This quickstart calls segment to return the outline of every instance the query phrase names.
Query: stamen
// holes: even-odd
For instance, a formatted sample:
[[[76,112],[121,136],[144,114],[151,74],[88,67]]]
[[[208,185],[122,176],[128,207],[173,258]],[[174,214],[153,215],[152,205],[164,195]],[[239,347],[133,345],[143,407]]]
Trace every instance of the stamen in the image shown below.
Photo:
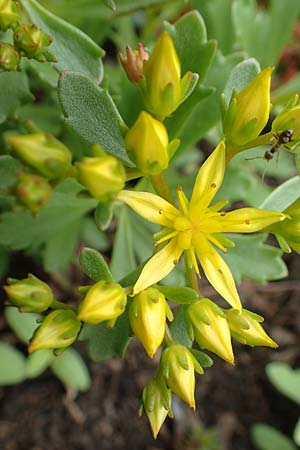
[[[219,201],[213,205],[209,207],[210,210],[216,212],[217,212],[228,204],[230,202],[227,200],[223,200]]]
[[[190,248],[188,251],[191,261],[197,275],[201,278],[197,260],[196,257],[195,252],[193,248]]]
[[[154,245],[156,246],[167,240],[168,240],[174,237],[178,234],[178,231],[174,231],[170,233],[163,237],[158,240],[157,241]]]
[[[188,206],[189,204],[187,199],[182,189],[182,186],[178,186],[177,189],[177,195],[179,207],[182,212],[184,215],[188,215]]]
[[[214,244],[219,248],[225,253],[229,252],[228,251],[222,244],[218,239],[219,238],[212,236],[210,233],[208,236],[207,234],[207,239]]]

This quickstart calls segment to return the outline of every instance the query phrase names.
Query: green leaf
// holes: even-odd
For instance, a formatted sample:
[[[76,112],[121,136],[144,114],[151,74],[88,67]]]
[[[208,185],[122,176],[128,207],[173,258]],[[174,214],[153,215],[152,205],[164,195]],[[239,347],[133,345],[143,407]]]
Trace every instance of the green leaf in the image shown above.
[[[264,243],[266,239],[266,234],[258,234],[256,235],[229,235],[229,238],[237,245],[233,248],[230,248],[227,254],[222,256],[229,266],[237,283],[238,283],[243,279],[251,280],[260,283],[266,283],[267,281],[280,279],[288,275],[287,267],[281,258],[282,251],[279,249]]]
[[[115,356],[123,357],[130,339],[130,327],[128,317],[128,310],[126,309],[125,313],[120,316],[113,328],[108,328],[105,322],[97,325],[91,325],[85,324],[80,336],[80,340],[85,341],[89,355],[94,361],[100,361],[109,359]]]
[[[299,447],[300,445],[300,418],[299,418],[294,429],[293,436],[293,438],[295,442]]]
[[[81,239],[87,247],[91,247],[97,250],[103,251],[107,251],[111,247],[111,243],[108,235],[104,232],[99,230],[96,225],[94,220],[90,217],[86,217],[83,219]]]
[[[170,325],[170,330],[173,337],[175,341],[179,343],[188,347],[192,347],[192,343],[189,337],[186,323],[185,318],[188,305],[180,305],[176,311],[176,313],[173,321]]]
[[[163,294],[164,294],[167,299],[178,304],[190,304],[196,301],[199,297],[198,293],[193,289],[189,287],[177,286],[164,286],[156,285],[157,289]]]
[[[14,332],[23,342],[27,344],[33,335],[34,331],[40,325],[36,322],[41,316],[37,314],[29,313],[22,313],[15,307],[9,306],[5,308],[5,318],[7,322],[10,327]]]
[[[212,366],[213,365],[213,361],[209,356],[202,352],[191,348],[190,350],[193,355],[199,363],[203,368],[208,368]]]
[[[137,264],[136,263],[134,249],[134,238],[132,226],[130,219],[130,214],[128,208],[124,205],[122,205],[117,212],[117,231],[115,237],[113,250],[110,268],[113,275],[116,280],[120,279],[126,276],[127,274],[135,269]]]
[[[40,350],[33,353],[28,356],[26,362],[26,378],[36,378],[48,368],[54,359],[55,357],[52,350],[44,349],[45,350]]]
[[[257,76],[260,71],[260,67],[258,62],[254,58],[250,58],[244,61],[243,61],[235,66],[232,70],[229,77],[224,89],[224,94],[228,104],[229,103],[233,90],[234,90],[238,93],[246,86]]]
[[[89,276],[92,280],[97,281],[104,280],[108,281],[112,281],[113,279],[112,275],[104,259],[100,253],[93,249],[85,247],[81,252],[79,260],[81,267],[85,274]]]
[[[296,447],[290,439],[276,429],[268,425],[262,423],[258,423],[251,427],[251,433],[253,441],[259,450],[297,450]]]
[[[5,343],[0,343],[0,359],[1,363],[0,370],[0,385],[11,385],[19,383],[23,381],[26,376],[25,372],[26,362],[24,355],[13,347]]]
[[[17,172],[21,169],[22,166],[18,160],[8,155],[1,155],[0,158],[0,188],[5,188],[10,187],[14,185],[16,181],[16,176]]]
[[[90,388],[91,382],[90,376],[86,365],[84,361],[76,350],[72,348],[68,348],[60,355],[54,358],[54,361],[51,366],[51,369],[54,373],[66,387],[70,387],[80,392],[85,392]]]
[[[279,186],[274,190],[271,193],[263,202],[260,207],[262,209],[272,210],[281,212],[286,209],[300,197],[300,178],[297,176],[288,180]]]
[[[0,277],[4,276],[6,273],[9,267],[10,256],[8,251],[2,246],[0,246]]]
[[[292,369],[288,364],[281,362],[271,362],[266,367],[266,372],[270,380],[275,387],[283,394],[295,402],[299,405],[300,403],[300,369]]]
[[[109,202],[103,203],[104,202],[99,202],[95,210],[94,219],[95,217],[95,222],[100,231],[106,230],[109,226],[112,220],[113,216],[113,208],[114,204],[113,202]]]
[[[42,30],[53,38],[53,42],[50,47],[50,51],[54,53],[57,59],[55,65],[56,69],[60,72],[67,70],[76,71],[85,74],[100,84],[103,76],[103,68],[101,58],[104,54],[103,50],[99,47],[86,35],[81,31],[48,11],[44,8],[35,0],[20,0],[20,2],[29,16],[32,22],[38,25]]]
[[[91,144],[99,144],[109,153],[117,157],[132,166],[124,147],[124,141],[121,130],[125,125],[113,102],[108,92],[102,89],[95,84],[86,76],[72,72],[63,72],[60,78],[59,85],[59,96],[62,107],[68,123],[77,133]]]
[[[33,97],[30,92],[28,80],[27,75],[23,72],[4,72],[0,74],[0,124],[4,122],[8,118],[12,117],[18,107],[22,104],[32,101]]]

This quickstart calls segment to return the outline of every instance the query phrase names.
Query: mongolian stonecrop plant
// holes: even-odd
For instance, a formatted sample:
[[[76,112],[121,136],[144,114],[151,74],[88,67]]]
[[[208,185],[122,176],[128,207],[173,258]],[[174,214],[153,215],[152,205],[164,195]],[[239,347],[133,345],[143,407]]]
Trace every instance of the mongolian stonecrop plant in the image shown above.
[[[172,26],[161,34],[150,54],[140,43],[135,51],[127,45],[125,57],[120,54],[120,60],[128,78],[139,92],[143,106],[129,127],[124,123],[107,91],[97,87],[90,78],[76,72],[62,72],[59,84],[59,96],[66,117],[75,130],[94,145],[90,154],[72,163],[72,154],[64,144],[47,132],[35,130],[22,134],[11,131],[4,138],[12,154],[23,164],[23,172],[18,175],[16,193],[22,208],[29,208],[37,222],[45,210],[57,207],[70,188],[77,208],[94,209],[97,226],[107,230],[115,210],[127,206],[142,218],[158,227],[154,235],[154,250],[143,263],[120,279],[115,279],[103,258],[96,250],[86,248],[81,252],[80,261],[83,271],[96,283],[91,286],[80,286],[79,291],[83,297],[79,305],[75,306],[58,301],[48,285],[31,274],[23,280],[9,279],[5,288],[9,303],[26,312],[44,312],[44,319],[35,332],[28,348],[29,352],[51,348],[58,355],[78,339],[92,341],[95,328],[103,339],[103,346],[109,344],[119,354],[123,353],[131,335],[136,335],[150,358],[160,354],[157,373],[146,385],[143,392],[141,410],[147,414],[155,438],[167,415],[172,416],[172,392],[195,410],[195,372],[200,374],[213,363],[209,357],[192,346],[194,340],[200,348],[216,354],[230,364],[234,364],[233,339],[244,345],[278,347],[262,328],[263,317],[243,308],[233,274],[222,254],[230,254],[236,242],[234,233],[271,233],[275,235],[283,251],[300,250],[300,229],[299,180],[295,178],[272,193],[262,208],[246,207],[229,210],[227,199],[215,198],[220,192],[229,161],[240,152],[263,144],[273,146],[285,130],[292,130],[288,149],[295,149],[300,140],[300,110],[295,96],[277,117],[270,132],[263,133],[270,114],[271,67],[246,75],[241,85],[226,92],[221,100],[223,112],[223,134],[198,171],[191,194],[187,195],[179,184],[175,194],[164,172],[176,161],[183,124],[201,92],[200,77],[192,69],[183,74],[181,64],[182,45]],[[10,26],[14,33],[14,52],[41,61],[49,55],[45,49],[52,41],[35,27],[18,23],[18,11],[14,1],[0,1],[0,24],[4,30]],[[216,302],[202,294],[202,272],[213,288],[230,307]],[[164,279],[178,266],[184,269],[186,285],[165,283]],[[10,66],[6,57],[0,60],[1,70],[10,70],[17,65],[12,57]],[[188,20],[198,20],[198,13],[192,12],[180,19],[181,27]],[[99,117],[93,117],[95,99],[100,105]],[[172,308],[168,301],[181,304],[178,309]],[[245,251],[241,260],[247,260],[249,255]],[[27,44],[35,39],[37,43],[33,47]],[[84,97],[91,94],[90,101]]]

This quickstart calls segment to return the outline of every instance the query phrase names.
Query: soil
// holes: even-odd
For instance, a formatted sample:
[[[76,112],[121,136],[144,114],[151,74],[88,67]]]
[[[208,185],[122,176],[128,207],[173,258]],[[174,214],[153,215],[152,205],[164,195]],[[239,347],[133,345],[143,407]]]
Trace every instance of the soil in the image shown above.
[[[90,391],[76,396],[74,392],[66,392],[60,382],[48,371],[35,380],[0,389],[0,450],[7,450],[210,450],[254,450],[250,437],[250,427],[257,422],[265,422],[290,435],[299,415],[299,408],[275,389],[266,378],[265,367],[268,362],[276,360],[284,361],[299,368],[300,344],[300,311],[299,307],[300,289],[299,273],[300,269],[299,257],[294,255],[287,258],[290,271],[289,279],[260,286],[250,282],[243,282],[239,289],[243,298],[244,306],[265,316],[265,328],[280,345],[279,350],[264,348],[251,348],[235,344],[236,363],[234,367],[213,356],[214,366],[207,370],[204,376],[198,377],[196,394],[197,408],[195,413],[175,397],[173,401],[174,421],[168,418],[157,439],[153,440],[145,415],[139,418],[137,413],[143,386],[156,370],[158,358],[149,361],[137,340],[132,340],[124,360],[116,359],[102,363],[97,363],[86,360],[92,375],[93,382]],[[0,323],[0,330],[4,339],[13,341],[13,337],[3,319]],[[68,291],[68,285],[62,286],[60,279],[51,279],[53,288]],[[69,278],[78,277],[78,268],[72,267]],[[205,289],[205,295],[215,298],[212,290],[208,285]],[[79,343],[77,347],[86,358],[83,344]],[[26,260],[27,266],[20,264],[27,273],[30,262]]]

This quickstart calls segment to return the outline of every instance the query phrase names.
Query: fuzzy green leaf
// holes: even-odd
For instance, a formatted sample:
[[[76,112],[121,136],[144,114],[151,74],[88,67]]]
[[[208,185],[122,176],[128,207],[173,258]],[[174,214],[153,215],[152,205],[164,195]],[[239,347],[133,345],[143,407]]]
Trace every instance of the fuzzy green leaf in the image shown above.
[[[132,164],[128,158],[124,146],[124,142],[121,130],[125,125],[113,102],[108,92],[99,87],[95,84],[86,76],[72,72],[63,72],[60,78],[59,85],[59,97],[67,122],[77,133],[91,144],[99,144],[109,153],[117,157],[132,166]]]
[[[19,383],[23,381],[26,376],[25,372],[26,364],[26,360],[23,354],[17,350],[12,346],[2,342],[0,345],[0,359],[1,363],[0,372],[0,385],[11,385]]]
[[[51,13],[42,6],[35,0],[20,0],[20,2],[29,16],[32,22],[36,24],[46,33],[50,35],[53,39],[50,49],[55,55],[57,59],[55,66],[59,72],[66,70],[70,70],[82,73],[88,76],[96,82],[100,83],[103,76],[103,67],[101,58],[104,54],[103,50],[94,43],[88,36],[78,29]]]
[[[28,356],[26,360],[26,378],[35,378],[45,371],[50,365],[53,361],[55,357],[52,350],[44,349],[45,350],[40,350],[33,353]]]
[[[288,364],[281,362],[272,362],[266,366],[266,370],[268,377],[274,386],[283,394],[295,402],[300,406],[300,369],[292,369]]]
[[[251,280],[260,283],[264,283],[271,280],[275,280],[283,278],[288,274],[286,266],[281,257],[282,251],[279,249],[264,243],[266,236],[265,234],[259,234],[255,235],[229,235],[229,238],[237,245],[233,248],[230,248],[227,254],[222,256],[229,266],[237,283],[238,283],[243,279]]]
[[[19,161],[9,155],[3,155],[1,156],[0,157],[0,188],[4,188],[10,187],[14,185],[16,181],[16,175],[17,173],[21,168],[22,167]]]
[[[198,293],[193,289],[189,287],[179,286],[163,286],[157,285],[158,290],[163,294],[164,294],[167,299],[178,304],[190,304],[196,301],[199,297]]]
[[[262,423],[258,423],[251,427],[251,432],[252,438],[255,444],[257,449],[262,450],[297,450],[296,446],[293,443],[289,438],[276,429],[268,425]]]
[[[86,247],[81,251],[79,260],[81,267],[85,274],[89,276],[92,280],[97,281],[104,280],[108,281],[112,281],[113,279],[112,275],[104,259],[101,254],[97,251],[93,249]]]
[[[115,356],[123,357],[130,339],[130,329],[127,309],[118,320],[113,328],[107,328],[106,323],[101,323],[97,325],[93,325],[85,324],[79,338],[86,343],[89,356],[95,361],[100,361],[109,359]]]
[[[28,80],[27,75],[23,72],[4,72],[0,74],[0,124],[4,122],[8,118],[12,117],[18,107],[22,104],[32,101],[33,97],[30,92]]]
[[[84,361],[76,350],[72,348],[68,348],[60,355],[54,358],[54,361],[51,366],[51,369],[56,376],[66,387],[70,387],[80,392],[85,392],[90,388],[91,382],[90,376],[86,365]]]
[[[15,307],[9,306],[5,308],[5,318],[8,324],[14,332],[23,342],[27,344],[32,336],[35,330],[39,325],[37,321],[41,316],[37,314],[31,313],[22,313]]]
[[[279,186],[274,190],[271,193],[264,201],[259,208],[282,212],[286,209],[300,197],[300,179],[297,175],[296,177],[290,179],[285,182]]]

